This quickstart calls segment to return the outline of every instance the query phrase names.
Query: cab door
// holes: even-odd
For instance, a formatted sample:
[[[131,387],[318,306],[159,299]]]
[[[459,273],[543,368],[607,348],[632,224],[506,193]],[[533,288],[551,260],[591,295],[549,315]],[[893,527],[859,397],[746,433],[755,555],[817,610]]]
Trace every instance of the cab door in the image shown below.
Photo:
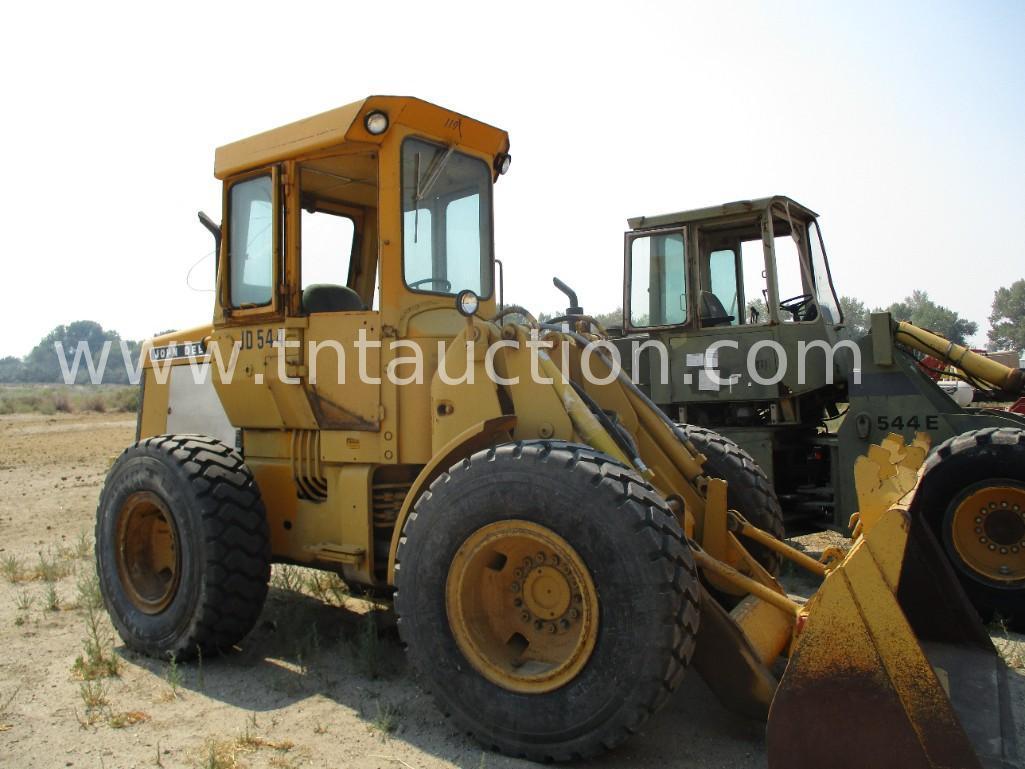
[[[284,309],[282,305],[282,268],[283,218],[280,168],[273,166],[244,175],[226,182],[224,193],[226,231],[223,239],[218,286],[218,300],[213,333],[210,340],[210,373],[227,416],[235,427],[280,428],[284,423],[268,384],[277,362],[274,354],[284,330]]]
[[[374,245],[367,237],[367,213],[362,208],[334,201],[308,199],[304,202],[298,217],[300,267],[299,271],[300,311],[304,317],[304,361],[301,377],[309,404],[319,429],[331,430],[376,431],[380,425],[381,384],[380,317],[372,308],[373,297],[365,290],[366,282],[358,278],[373,260],[365,258]]]

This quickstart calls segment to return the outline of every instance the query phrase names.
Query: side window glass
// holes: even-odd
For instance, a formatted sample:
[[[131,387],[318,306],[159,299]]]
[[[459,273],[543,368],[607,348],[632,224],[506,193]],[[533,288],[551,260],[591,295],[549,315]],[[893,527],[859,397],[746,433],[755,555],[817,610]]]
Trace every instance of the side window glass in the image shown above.
[[[802,273],[802,266],[797,243],[790,235],[774,237],[774,245],[777,273],[779,299],[780,303],[807,294],[806,286]],[[789,312],[781,311],[780,315],[782,322],[792,322],[796,319]]]
[[[230,215],[229,239],[230,283],[230,299],[232,307],[241,308],[268,305],[272,302],[274,273],[273,256],[273,210],[272,181],[270,175],[239,182],[231,188],[229,201]]]
[[[712,251],[709,257],[709,284],[711,297],[705,296],[708,292],[702,291],[701,320],[703,326],[714,325],[738,325],[741,317],[739,302],[737,279],[737,261],[735,252],[731,249]]]
[[[404,211],[404,254],[405,278],[406,284],[424,286],[430,291],[433,281],[434,267],[432,257],[432,219],[430,209],[423,207],[413,210]]]
[[[745,324],[760,323],[767,323],[769,319],[767,301],[768,294],[765,274],[765,260],[763,242],[759,239],[741,242],[741,257],[742,263],[741,270],[745,299],[744,320]]]
[[[448,203],[445,210],[446,243],[449,257],[448,270],[448,279],[452,286],[468,287],[480,294],[485,283],[481,275],[482,265],[479,255],[481,251],[480,194],[473,194],[455,199]]]
[[[645,236],[633,239],[630,244],[631,283],[630,294],[630,324],[635,327],[679,325],[687,322],[685,246],[682,232]]]
[[[353,221],[347,217],[320,211],[310,212],[304,209],[301,215],[302,288],[317,284],[347,285],[355,230]]]

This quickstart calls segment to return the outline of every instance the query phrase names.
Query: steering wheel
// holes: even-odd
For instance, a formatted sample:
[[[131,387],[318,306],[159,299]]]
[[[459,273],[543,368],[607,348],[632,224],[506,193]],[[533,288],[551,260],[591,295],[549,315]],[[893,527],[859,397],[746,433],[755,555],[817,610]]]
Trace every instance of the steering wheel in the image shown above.
[[[441,286],[440,290],[447,293],[451,291],[451,284],[450,280],[430,277],[424,279],[418,280],[408,284],[409,288],[414,289],[425,284],[437,284]]]
[[[795,320],[802,320],[801,314],[804,309],[813,304],[814,296],[810,294],[803,294],[785,300],[780,303],[780,309],[785,311],[791,313]]]

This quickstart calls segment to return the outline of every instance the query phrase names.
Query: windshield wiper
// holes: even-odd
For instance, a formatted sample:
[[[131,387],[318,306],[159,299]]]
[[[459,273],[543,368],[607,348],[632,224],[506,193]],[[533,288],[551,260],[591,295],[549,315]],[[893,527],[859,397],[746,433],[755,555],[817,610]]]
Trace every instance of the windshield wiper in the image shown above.
[[[415,166],[416,188],[414,195],[414,243],[418,243],[418,235],[419,203],[424,199],[436,182],[455,149],[455,145],[450,145],[443,155],[437,156],[428,171],[426,179],[421,180],[421,153],[417,153],[415,157]]]
[[[416,171],[417,178],[416,189],[415,202],[421,201],[429,192],[434,185],[455,149],[455,145],[450,145],[444,154],[436,158],[428,172],[427,177],[421,187],[420,168],[420,153],[417,154]]]

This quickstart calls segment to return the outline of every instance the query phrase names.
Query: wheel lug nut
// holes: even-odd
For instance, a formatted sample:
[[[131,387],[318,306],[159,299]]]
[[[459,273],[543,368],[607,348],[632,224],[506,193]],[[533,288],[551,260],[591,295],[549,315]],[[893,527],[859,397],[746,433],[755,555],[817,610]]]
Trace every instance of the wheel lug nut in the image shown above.
[[[574,602],[581,603],[582,601],[582,596],[579,594],[574,594],[573,598]]]
[[[555,634],[557,631],[557,627],[554,622],[550,622],[547,626],[547,629],[550,634]]]
[[[537,630],[542,630],[544,625],[544,623],[540,620],[536,620],[534,623],[534,628]]]
[[[541,564],[545,563],[546,559],[546,555],[543,551],[539,551],[537,555],[537,561],[540,565]]]
[[[510,589],[515,593],[519,593],[521,589],[521,585],[517,582],[512,583],[512,584]]]
[[[996,546],[991,544],[987,548],[991,551],[996,551]]]
[[[521,598],[516,598],[514,601],[514,605],[517,607],[521,607],[523,604],[523,602]]]
[[[563,619],[560,624],[563,630],[568,630],[570,626],[569,620]]]
[[[578,609],[575,608],[570,610],[569,614],[570,618],[574,619],[578,619],[580,615],[580,613]]]
[[[560,563],[560,559],[558,555],[552,555],[550,559],[551,563],[557,567]]]
[[[521,614],[521,620],[526,623],[531,621],[531,617],[530,612],[524,611]]]
[[[521,578],[524,576],[524,572],[522,568],[516,568],[514,571],[514,576],[517,578]]]

